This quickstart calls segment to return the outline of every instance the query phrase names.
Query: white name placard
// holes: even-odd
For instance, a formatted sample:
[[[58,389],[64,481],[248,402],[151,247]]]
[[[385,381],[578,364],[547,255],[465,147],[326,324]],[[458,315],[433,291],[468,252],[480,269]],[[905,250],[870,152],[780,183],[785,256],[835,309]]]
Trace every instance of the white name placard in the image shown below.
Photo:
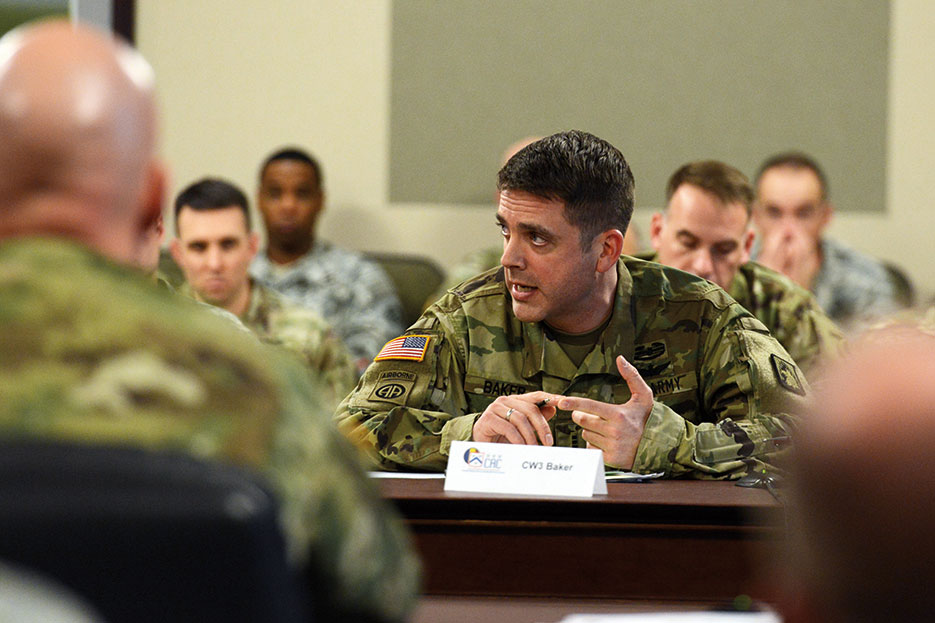
[[[603,456],[600,450],[575,448],[455,441],[451,445],[444,490],[469,492],[582,497],[591,497],[594,493],[607,494],[603,465]]]

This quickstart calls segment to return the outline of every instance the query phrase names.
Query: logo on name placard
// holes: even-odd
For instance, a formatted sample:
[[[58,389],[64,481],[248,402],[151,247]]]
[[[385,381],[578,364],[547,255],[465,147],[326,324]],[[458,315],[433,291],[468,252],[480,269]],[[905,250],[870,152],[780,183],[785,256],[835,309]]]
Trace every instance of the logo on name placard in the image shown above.
[[[464,460],[469,470],[497,472],[501,471],[502,457],[500,454],[482,452],[474,447],[469,447],[464,454]]]

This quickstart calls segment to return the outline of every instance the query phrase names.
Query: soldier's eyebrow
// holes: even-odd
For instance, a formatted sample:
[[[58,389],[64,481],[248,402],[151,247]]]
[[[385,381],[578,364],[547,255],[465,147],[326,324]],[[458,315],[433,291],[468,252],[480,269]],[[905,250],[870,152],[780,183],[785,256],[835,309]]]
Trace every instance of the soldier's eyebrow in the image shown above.
[[[557,237],[554,232],[540,225],[535,223],[520,222],[515,224],[514,228],[522,233],[534,235],[546,239],[553,240]],[[502,227],[510,229],[511,227],[498,211],[496,217],[497,223]]]
[[[555,237],[553,233],[540,225],[529,223],[524,223],[522,222],[517,224],[517,229],[528,234],[532,234],[545,239],[554,239]]]
[[[690,231],[686,229],[681,229],[676,231],[676,237],[681,238],[685,238],[693,242],[698,240],[698,237],[696,236]]]

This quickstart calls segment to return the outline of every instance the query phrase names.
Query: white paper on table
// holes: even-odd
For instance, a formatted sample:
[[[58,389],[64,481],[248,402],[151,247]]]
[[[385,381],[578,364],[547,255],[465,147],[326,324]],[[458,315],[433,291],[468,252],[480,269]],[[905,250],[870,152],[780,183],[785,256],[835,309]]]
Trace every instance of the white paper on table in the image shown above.
[[[408,472],[371,471],[370,471],[369,470],[368,476],[372,478],[413,479],[444,479],[445,473]]]
[[[605,472],[605,478],[607,482],[640,482],[660,478],[665,475],[663,472],[659,472],[647,474],[641,474],[628,471],[610,470]]]
[[[561,619],[560,623],[782,623],[781,618],[775,612],[737,612],[715,611],[688,612],[611,614],[591,614],[569,615]]]

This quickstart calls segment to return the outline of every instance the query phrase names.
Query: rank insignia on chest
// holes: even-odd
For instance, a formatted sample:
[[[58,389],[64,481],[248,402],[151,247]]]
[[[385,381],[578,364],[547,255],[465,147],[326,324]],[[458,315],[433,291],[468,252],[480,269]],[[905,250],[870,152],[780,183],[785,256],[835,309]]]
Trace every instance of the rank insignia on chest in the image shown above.
[[[633,364],[644,378],[660,376],[664,374],[670,374],[672,370],[667,347],[665,341],[655,341],[650,343],[636,345],[633,360]]]
[[[374,359],[375,361],[390,360],[402,360],[423,361],[431,336],[427,335],[408,335],[398,337],[386,343]]]

